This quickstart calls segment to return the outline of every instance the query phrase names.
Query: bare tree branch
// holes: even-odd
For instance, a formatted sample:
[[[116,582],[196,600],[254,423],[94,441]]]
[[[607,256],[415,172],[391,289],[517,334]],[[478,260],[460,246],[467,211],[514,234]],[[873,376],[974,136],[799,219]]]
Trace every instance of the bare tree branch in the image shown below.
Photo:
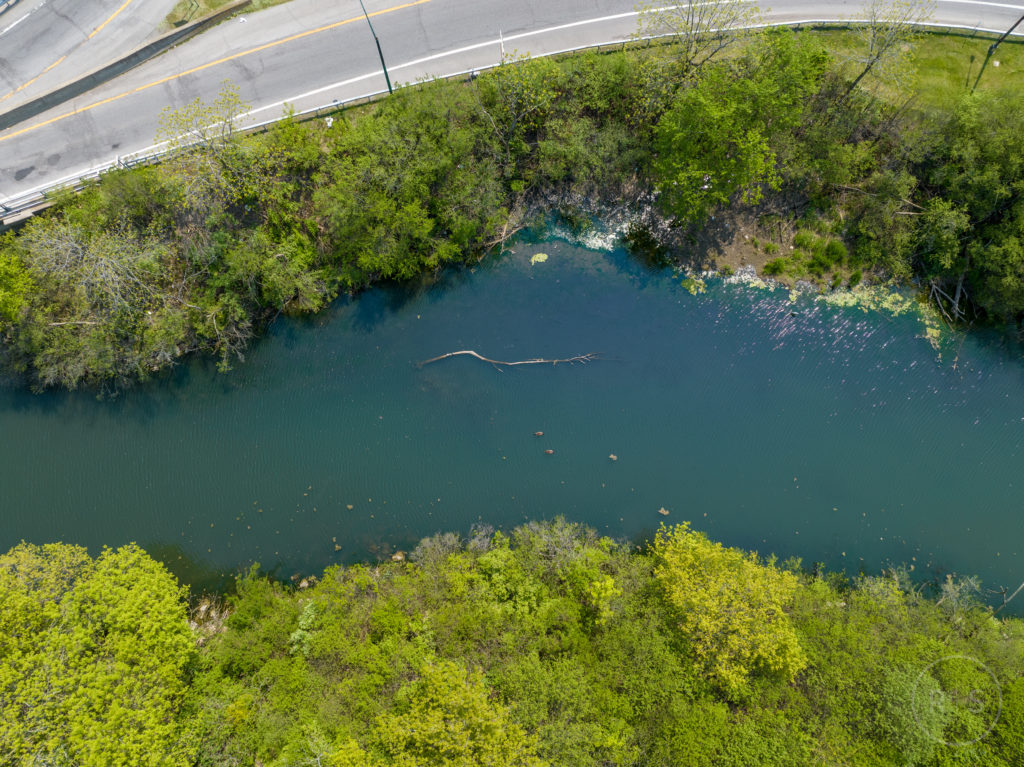
[[[742,0],[727,0],[723,2],[692,2],[684,4],[668,5],[651,2],[640,5],[638,37],[671,36],[676,41],[675,56],[691,74],[697,71],[726,48],[749,35],[762,21],[761,11],[755,3]]]
[[[903,63],[907,58],[918,32],[918,28],[932,17],[936,0],[871,0],[864,9],[866,23],[857,27],[857,34],[861,42],[860,48],[848,56],[848,60],[861,68],[847,89],[848,97],[868,74],[873,73],[881,80],[892,80],[898,78]]]
[[[461,350],[444,354],[418,363],[419,368],[431,363],[458,356],[470,356],[496,366],[513,366],[539,364],[547,364],[556,365],[561,363],[572,364],[579,363],[583,364],[589,361],[600,358],[596,352],[562,359],[551,359],[537,358],[519,361],[500,361],[487,358],[472,350]]]

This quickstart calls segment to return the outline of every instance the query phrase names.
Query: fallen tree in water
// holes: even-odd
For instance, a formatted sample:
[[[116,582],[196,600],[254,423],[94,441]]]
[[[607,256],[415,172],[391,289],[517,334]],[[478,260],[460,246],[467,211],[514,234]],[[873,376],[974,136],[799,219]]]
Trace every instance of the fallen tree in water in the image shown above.
[[[551,359],[537,358],[519,361],[500,361],[487,358],[472,350],[461,350],[444,354],[418,363],[419,368],[431,363],[458,356],[470,356],[491,364],[500,369],[501,366],[512,366],[538,364],[547,364],[556,365],[561,363],[572,364],[579,363],[583,364],[598,358],[598,354],[592,353],[561,359]]]

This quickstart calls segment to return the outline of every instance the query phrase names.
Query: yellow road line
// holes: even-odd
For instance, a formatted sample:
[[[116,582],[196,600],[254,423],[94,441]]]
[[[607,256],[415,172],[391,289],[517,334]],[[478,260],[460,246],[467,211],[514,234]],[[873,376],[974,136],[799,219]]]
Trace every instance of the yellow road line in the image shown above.
[[[126,0],[113,14],[97,27],[88,35],[87,39],[90,39],[97,34],[120,14],[134,0]]]
[[[59,64],[66,59],[66,55],[61,57],[47,67],[38,75],[2,97],[0,97],[0,103],[1,103],[13,95],[19,92],[30,85]]]
[[[0,103],[26,88],[66,59],[68,54],[66,54],[48,66],[39,74],[2,97],[0,97]],[[87,36],[86,40],[91,39],[112,21],[126,8],[135,0],[126,0],[123,4],[109,17],[98,26]],[[86,41],[82,41],[72,49],[72,53]]]
[[[347,19],[295,34],[285,38],[218,59],[154,81],[49,119],[0,137],[0,142],[88,111],[120,99],[179,78],[246,56],[332,29],[363,20],[364,16],[360,16]],[[415,0],[368,14],[372,17],[382,15],[431,2],[431,0]]]

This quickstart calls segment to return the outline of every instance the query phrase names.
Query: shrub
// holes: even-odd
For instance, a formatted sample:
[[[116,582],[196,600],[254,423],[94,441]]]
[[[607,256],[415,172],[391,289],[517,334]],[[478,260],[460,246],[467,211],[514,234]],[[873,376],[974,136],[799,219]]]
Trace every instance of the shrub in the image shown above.
[[[832,264],[838,265],[842,265],[848,256],[847,250],[844,244],[837,240],[830,240],[825,247],[825,255]]]
[[[817,240],[814,234],[808,231],[802,230],[797,233],[794,238],[794,247],[810,250],[813,249]]]

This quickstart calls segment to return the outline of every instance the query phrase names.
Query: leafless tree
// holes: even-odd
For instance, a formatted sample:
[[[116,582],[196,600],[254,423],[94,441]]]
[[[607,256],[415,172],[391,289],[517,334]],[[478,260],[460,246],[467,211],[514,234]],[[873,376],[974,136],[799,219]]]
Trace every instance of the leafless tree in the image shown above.
[[[898,79],[921,26],[931,19],[935,6],[934,0],[870,0],[864,8],[863,23],[855,28],[860,44],[848,58],[859,70],[849,86],[847,93],[852,92],[866,76],[873,73],[879,80],[888,81]]]
[[[694,73],[728,47],[745,38],[762,24],[762,15],[759,7],[755,3],[742,1],[694,2],[672,5],[654,2],[641,4],[637,36],[644,38],[663,36],[674,38],[673,54],[683,65],[687,72]]]
[[[137,310],[145,307],[154,296],[162,245],[153,240],[140,239],[127,227],[121,226],[95,234],[88,234],[78,226],[61,219],[51,219],[26,229],[21,241],[25,247],[26,261],[32,269],[82,294],[92,313],[105,316],[117,313],[127,308]]]

